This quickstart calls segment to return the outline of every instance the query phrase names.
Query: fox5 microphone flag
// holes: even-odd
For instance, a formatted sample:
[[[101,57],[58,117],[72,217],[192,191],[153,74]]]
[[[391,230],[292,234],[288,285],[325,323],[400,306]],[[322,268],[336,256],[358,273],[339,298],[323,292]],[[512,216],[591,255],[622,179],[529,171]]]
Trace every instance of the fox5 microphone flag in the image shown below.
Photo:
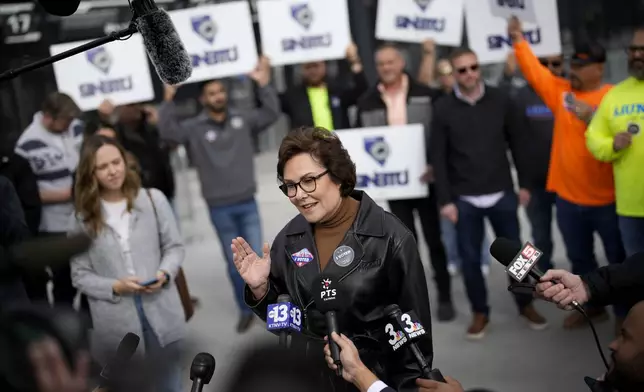
[[[289,330],[297,332],[301,332],[302,322],[302,311],[294,304],[290,302],[286,302],[284,303],[270,304],[267,309],[267,330],[272,331]]]

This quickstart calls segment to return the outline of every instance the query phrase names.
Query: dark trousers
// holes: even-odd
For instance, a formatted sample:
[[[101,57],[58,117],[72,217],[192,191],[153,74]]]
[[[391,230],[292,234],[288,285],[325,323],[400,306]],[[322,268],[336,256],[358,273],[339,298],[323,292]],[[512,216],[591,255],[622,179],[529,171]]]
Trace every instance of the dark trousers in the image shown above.
[[[484,219],[488,219],[497,237],[504,237],[513,241],[520,242],[520,231],[517,213],[518,203],[516,194],[512,191],[506,191],[503,197],[494,205],[488,208],[479,208],[463,200],[459,200],[455,203],[458,209],[457,237],[462,263],[461,270],[468,298],[473,312],[489,315],[488,295],[485,280],[481,270],[481,247],[484,235]],[[521,294],[513,294],[520,312],[532,302],[532,296]],[[513,283],[513,279],[508,276],[508,280]]]
[[[619,225],[622,241],[627,257],[629,257],[636,253],[644,252],[644,218],[640,217],[633,217],[619,216]]]
[[[619,223],[614,204],[603,206],[581,206],[557,197],[556,202],[558,225],[566,248],[567,256],[572,266],[572,272],[577,275],[583,275],[598,268],[598,264],[594,252],[594,233],[597,232],[603,244],[607,260],[611,264],[621,263],[626,258],[619,227]],[[619,317],[625,317],[627,310],[620,307],[615,307],[615,314]]]
[[[74,299],[76,295],[77,291],[72,285],[71,276],[71,271],[69,263],[51,269],[52,274],[51,279],[54,286],[53,292],[54,300],[56,306],[73,306]],[[47,284],[50,279],[49,275],[45,270],[31,273],[24,278],[26,291],[30,299],[35,302],[48,302],[47,289]],[[87,299],[84,295],[81,295],[81,309],[89,313],[89,307]],[[65,237],[66,233],[40,233],[39,236],[54,236]]]
[[[432,267],[434,272],[434,278],[438,292],[438,298],[440,303],[451,302],[451,277],[447,269],[447,258],[444,246],[441,239],[440,221],[437,204],[434,193],[430,189],[430,196],[426,198],[388,201],[391,212],[397,217],[410,229],[416,240],[418,239],[415,227],[414,210],[418,212],[424,237],[429,248]]]
[[[544,272],[553,268],[552,258],[553,252],[552,227],[553,219],[553,210],[556,200],[556,195],[543,189],[530,189],[531,198],[526,210],[531,226],[533,242],[536,247],[544,253],[538,261],[538,267]]]

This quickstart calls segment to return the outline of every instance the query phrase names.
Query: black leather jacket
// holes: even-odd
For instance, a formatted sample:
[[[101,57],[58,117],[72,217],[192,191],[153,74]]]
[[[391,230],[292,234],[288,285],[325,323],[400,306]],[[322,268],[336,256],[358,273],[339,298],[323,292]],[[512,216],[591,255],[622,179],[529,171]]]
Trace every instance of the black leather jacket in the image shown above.
[[[402,311],[414,310],[428,333],[418,343],[430,366],[433,358],[431,331],[431,313],[426,278],[415,240],[410,231],[393,215],[385,211],[363,192],[357,190],[350,196],[361,202],[356,218],[341,244],[351,247],[354,251],[354,260],[344,268],[330,260],[323,273],[336,277],[348,304],[347,310],[338,315],[340,331],[353,340],[360,352],[361,359],[381,379],[398,391],[417,391],[414,380],[422,375],[411,353],[406,350],[391,351],[388,344],[389,337],[383,331],[387,322],[383,311],[387,305],[398,304]],[[278,294],[288,294],[304,314],[302,335],[294,335],[292,345],[295,350],[298,346],[313,357],[323,358],[323,338],[326,334],[326,319],[315,307],[311,291],[312,284],[321,273],[312,228],[302,215],[298,215],[288,223],[276,237],[271,250],[271,269],[268,294],[259,301],[255,300],[249,288],[245,289],[245,301],[261,319],[266,320],[267,305],[277,302]],[[298,268],[290,256],[306,248],[314,255],[314,260]],[[333,380],[334,390],[353,390],[348,386],[329,370],[328,374]]]

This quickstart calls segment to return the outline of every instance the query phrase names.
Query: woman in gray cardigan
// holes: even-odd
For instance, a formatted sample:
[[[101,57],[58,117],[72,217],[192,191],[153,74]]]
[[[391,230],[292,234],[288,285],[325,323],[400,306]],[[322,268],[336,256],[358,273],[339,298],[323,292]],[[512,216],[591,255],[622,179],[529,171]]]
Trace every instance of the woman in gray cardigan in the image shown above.
[[[73,259],[71,266],[73,285],[88,297],[93,324],[92,351],[96,359],[104,363],[126,333],[133,332],[141,337],[138,352],[154,359],[155,364],[163,367],[154,373],[159,383],[155,391],[181,392],[180,342],[185,335],[185,317],[178,293],[174,283],[174,278],[184,258],[184,248],[171,207],[163,194],[155,189],[141,189],[138,176],[128,161],[128,156],[118,142],[96,134],[85,140],[76,177],[75,194],[76,213],[72,231],[84,231],[95,239],[88,252]]]

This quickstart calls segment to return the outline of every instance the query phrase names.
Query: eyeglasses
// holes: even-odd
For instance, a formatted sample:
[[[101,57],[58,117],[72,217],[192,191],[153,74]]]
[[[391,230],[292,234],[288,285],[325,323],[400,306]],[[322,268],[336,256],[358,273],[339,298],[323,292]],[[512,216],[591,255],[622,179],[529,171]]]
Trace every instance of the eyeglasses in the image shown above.
[[[279,186],[280,190],[289,198],[295,197],[297,193],[297,187],[299,186],[301,190],[307,193],[311,193],[315,191],[317,186],[317,180],[329,173],[329,170],[325,170],[325,171],[315,176],[302,178],[299,182],[295,183],[286,183]]]
[[[548,66],[554,67],[558,67],[562,66],[563,62],[560,60],[554,60],[550,61],[546,59],[540,60],[540,62],[543,66],[549,67]]]
[[[464,74],[468,72],[469,71],[475,72],[479,70],[479,64],[475,64],[468,67],[466,67],[458,68],[457,71],[459,74]]]

